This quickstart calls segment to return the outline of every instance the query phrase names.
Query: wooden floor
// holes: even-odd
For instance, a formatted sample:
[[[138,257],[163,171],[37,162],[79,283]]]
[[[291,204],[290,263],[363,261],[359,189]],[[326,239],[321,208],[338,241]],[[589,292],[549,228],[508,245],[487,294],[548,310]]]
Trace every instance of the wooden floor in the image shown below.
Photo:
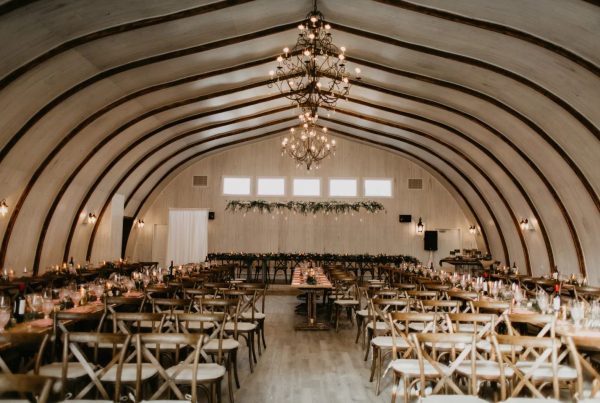
[[[369,362],[364,362],[364,352],[359,344],[355,344],[356,327],[351,327],[344,314],[341,328],[337,334],[334,330],[317,332],[294,331],[294,323],[301,320],[302,316],[295,314],[294,309],[299,302],[294,295],[268,295],[267,306],[266,336],[267,348],[259,358],[253,374],[249,373],[246,347],[240,351],[240,364],[241,387],[235,394],[236,403],[295,402],[390,402],[391,388],[389,380],[378,398],[375,394],[375,384],[369,382]],[[223,399],[227,402],[226,384],[223,383]]]

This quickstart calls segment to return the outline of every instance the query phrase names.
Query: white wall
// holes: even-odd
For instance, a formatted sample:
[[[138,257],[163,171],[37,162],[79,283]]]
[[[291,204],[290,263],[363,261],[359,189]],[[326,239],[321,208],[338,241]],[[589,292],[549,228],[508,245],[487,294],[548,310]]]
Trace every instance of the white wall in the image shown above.
[[[297,169],[290,159],[279,155],[279,138],[240,147],[208,157],[185,169],[166,186],[141,217],[147,223],[143,229],[134,228],[128,246],[128,255],[138,260],[150,260],[152,255],[152,229],[155,224],[168,224],[168,208],[207,208],[216,213],[216,219],[209,222],[209,251],[286,252],[389,253],[409,254],[427,262],[429,254],[423,250],[423,239],[415,234],[415,223],[422,216],[427,228],[458,228],[462,230],[465,248],[477,244],[474,236],[468,234],[468,226],[475,221],[466,217],[457,201],[438,181],[415,163],[386,151],[339,139],[337,155],[333,159],[324,161],[320,170],[308,172],[304,169]],[[225,211],[227,200],[242,198],[222,196],[222,175],[272,176],[284,176],[287,180],[287,194],[291,195],[291,179],[295,177],[322,177],[322,193],[327,193],[327,177],[394,178],[394,198],[376,198],[387,208],[387,213],[365,214],[358,216],[329,216],[319,215],[315,218],[295,215],[275,216],[248,213],[245,217],[240,213],[233,214]],[[192,188],[193,175],[208,175],[208,188]],[[423,190],[408,190],[408,178],[423,178]],[[413,214],[413,224],[400,224],[398,214]],[[293,197],[271,198],[253,196],[248,199],[288,200]],[[435,258],[446,256],[449,251],[439,251]],[[359,181],[359,194],[363,191]]]

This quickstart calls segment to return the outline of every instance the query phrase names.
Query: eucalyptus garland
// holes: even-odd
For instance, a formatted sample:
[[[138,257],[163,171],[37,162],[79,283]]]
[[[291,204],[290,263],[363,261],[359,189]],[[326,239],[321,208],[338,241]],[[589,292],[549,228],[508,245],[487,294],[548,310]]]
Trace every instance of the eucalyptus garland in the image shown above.
[[[321,213],[330,214],[338,214],[359,213],[361,209],[369,213],[376,213],[380,211],[385,211],[384,206],[380,203],[373,201],[364,201],[351,203],[336,201],[311,202],[299,201],[275,202],[270,202],[263,200],[232,200],[227,203],[226,211],[237,212],[255,212],[272,214],[273,213],[283,213],[285,210],[304,215]]]

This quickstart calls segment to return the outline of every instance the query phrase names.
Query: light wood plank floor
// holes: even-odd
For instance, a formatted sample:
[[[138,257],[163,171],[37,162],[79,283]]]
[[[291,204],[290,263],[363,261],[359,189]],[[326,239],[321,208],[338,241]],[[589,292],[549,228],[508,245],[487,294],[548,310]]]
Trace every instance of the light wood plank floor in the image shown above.
[[[389,379],[385,384],[380,396],[375,396],[375,384],[369,382],[370,362],[363,361],[364,351],[359,344],[355,344],[356,326],[351,327],[344,314],[338,334],[334,330],[317,332],[294,331],[294,323],[303,317],[294,313],[294,308],[299,302],[293,295],[268,295],[267,300],[266,336],[267,348],[259,358],[253,374],[249,374],[247,351],[245,347],[239,352],[241,387],[235,394],[236,403],[295,402],[389,402],[391,397],[391,388]],[[227,402],[226,385],[224,381],[223,386],[223,399]]]

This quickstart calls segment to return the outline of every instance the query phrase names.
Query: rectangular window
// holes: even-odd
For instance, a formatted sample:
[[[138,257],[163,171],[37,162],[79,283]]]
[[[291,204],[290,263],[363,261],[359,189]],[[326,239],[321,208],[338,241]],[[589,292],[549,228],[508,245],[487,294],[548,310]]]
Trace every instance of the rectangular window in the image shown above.
[[[392,179],[364,179],[364,197],[392,197]]]
[[[311,178],[309,179],[293,179],[293,196],[309,196],[318,197],[321,195],[320,182],[321,182],[319,178]]]
[[[285,196],[285,178],[258,178],[257,185],[257,195],[262,196]]]
[[[223,177],[223,195],[238,195],[249,196],[251,193],[251,177]]]
[[[329,179],[329,196],[334,197],[357,197],[357,179]]]

